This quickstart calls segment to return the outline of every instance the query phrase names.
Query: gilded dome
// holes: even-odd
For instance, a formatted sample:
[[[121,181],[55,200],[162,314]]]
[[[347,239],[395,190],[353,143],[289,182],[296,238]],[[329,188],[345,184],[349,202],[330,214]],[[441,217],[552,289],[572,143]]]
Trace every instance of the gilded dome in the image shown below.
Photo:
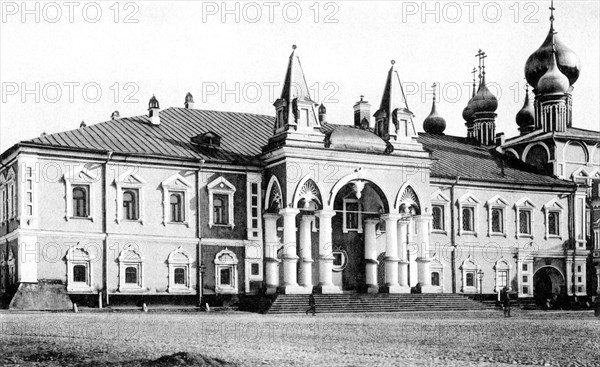
[[[556,61],[558,68],[568,79],[571,86],[578,80],[580,72],[580,61],[578,56],[574,52],[558,39],[552,26],[549,33],[543,43],[533,54],[529,56],[525,65],[525,76],[529,84],[537,88],[538,83],[542,76],[546,73],[550,66],[553,52],[553,38],[555,43],[556,55]]]

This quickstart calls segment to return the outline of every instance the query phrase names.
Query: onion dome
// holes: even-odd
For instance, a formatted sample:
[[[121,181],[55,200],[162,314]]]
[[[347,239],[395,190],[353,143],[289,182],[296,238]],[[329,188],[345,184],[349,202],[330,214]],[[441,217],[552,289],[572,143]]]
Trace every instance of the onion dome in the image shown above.
[[[556,62],[559,70],[568,78],[570,85],[573,85],[578,79],[580,72],[580,61],[578,56],[574,52],[558,39],[553,25],[554,15],[552,14],[550,18],[551,22],[551,26],[548,35],[542,44],[528,59],[525,65],[525,75],[529,84],[536,87],[539,81],[549,68],[552,62],[553,42],[555,46],[556,56]],[[551,6],[551,11],[555,10]]]
[[[153,94],[153,96],[149,101],[149,105],[148,109],[160,109],[158,100],[157,100],[155,96]]]
[[[443,134],[446,127],[446,122],[444,118],[438,114],[436,107],[435,88],[436,85],[434,83],[434,95],[432,104],[432,108],[430,113],[423,122],[423,128],[427,133],[436,134]]]
[[[189,92],[188,92],[185,98],[185,103],[194,103],[193,97],[191,93]]]
[[[543,76],[539,80],[536,88],[537,92],[543,95],[554,94],[562,94],[566,93],[569,89],[570,84],[568,77],[559,70],[554,51],[551,55],[551,60],[549,68]]]
[[[523,128],[523,127],[535,125],[534,111],[534,107],[529,97],[528,89],[526,89],[525,99],[524,104],[520,111],[516,114],[516,122],[519,127]]]
[[[469,104],[470,104],[474,114],[483,112],[494,113],[498,107],[498,103],[497,99],[489,90],[486,85],[485,79],[485,75],[483,75],[478,91]]]
[[[476,71],[475,67],[472,72],[473,74],[473,83],[472,96],[470,100],[468,101],[467,106],[463,109],[462,116],[464,120],[468,122],[472,122],[474,119],[474,112],[472,107],[472,103],[474,96],[475,98],[477,84],[476,83],[475,75]]]

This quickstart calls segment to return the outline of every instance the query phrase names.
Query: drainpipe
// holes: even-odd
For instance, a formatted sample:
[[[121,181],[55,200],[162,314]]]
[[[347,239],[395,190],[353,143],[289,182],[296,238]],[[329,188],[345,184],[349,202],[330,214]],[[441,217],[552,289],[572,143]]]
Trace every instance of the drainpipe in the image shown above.
[[[106,151],[106,160],[103,165],[102,174],[103,172],[102,203],[103,221],[102,223],[104,239],[103,254],[104,259],[103,266],[103,290],[105,298],[104,301],[105,305],[109,305],[109,297],[107,285],[108,254],[108,222],[107,199],[107,189],[108,185],[107,178],[107,172],[108,164],[111,159],[113,155],[113,151]],[[99,308],[102,308],[102,297],[103,296],[99,295]]]
[[[456,242],[455,219],[455,187],[459,182],[461,176],[457,176],[455,182],[451,185],[450,192],[450,218],[451,244],[452,248],[451,257],[451,267],[452,289],[452,294],[457,293],[456,290]]]
[[[200,183],[201,173],[205,160],[199,157],[198,162],[198,167],[196,171],[196,184],[195,188],[196,204],[196,227],[197,249],[197,289],[198,305],[202,307],[204,277],[201,270],[202,261],[201,244],[201,224],[200,215],[201,211],[200,192]]]

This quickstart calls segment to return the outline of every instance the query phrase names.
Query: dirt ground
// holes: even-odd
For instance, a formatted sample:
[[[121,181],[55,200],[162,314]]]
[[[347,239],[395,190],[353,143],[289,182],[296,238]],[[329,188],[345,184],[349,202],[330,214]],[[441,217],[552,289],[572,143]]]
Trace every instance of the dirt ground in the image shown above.
[[[301,316],[271,316],[238,312],[222,313],[73,313],[12,312],[0,311],[0,365],[17,366],[301,366],[493,366],[505,365],[570,366],[600,366],[600,319],[594,317],[592,312],[561,312],[515,311],[514,317],[506,318],[494,311],[366,314]]]

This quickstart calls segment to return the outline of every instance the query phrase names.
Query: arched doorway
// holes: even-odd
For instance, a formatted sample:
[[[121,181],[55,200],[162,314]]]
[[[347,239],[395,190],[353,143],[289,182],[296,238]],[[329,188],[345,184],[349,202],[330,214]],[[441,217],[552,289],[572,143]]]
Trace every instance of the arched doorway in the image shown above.
[[[552,299],[556,296],[559,296],[565,289],[565,280],[563,275],[557,268],[550,266],[546,266],[537,270],[534,276],[534,296],[538,302],[538,303],[545,304],[547,300]]]
[[[365,220],[370,219],[380,219],[381,214],[390,213],[390,207],[385,194],[377,185],[367,180],[353,180],[345,185],[337,192],[333,201],[333,208],[337,214],[332,218],[333,238],[332,250],[334,258],[333,271],[333,282],[344,290],[351,291],[363,291],[366,283],[365,237],[363,232]],[[384,240],[381,233],[385,231],[385,224],[382,220],[377,226],[377,236],[379,244],[376,249],[378,254],[385,250],[380,242]]]

